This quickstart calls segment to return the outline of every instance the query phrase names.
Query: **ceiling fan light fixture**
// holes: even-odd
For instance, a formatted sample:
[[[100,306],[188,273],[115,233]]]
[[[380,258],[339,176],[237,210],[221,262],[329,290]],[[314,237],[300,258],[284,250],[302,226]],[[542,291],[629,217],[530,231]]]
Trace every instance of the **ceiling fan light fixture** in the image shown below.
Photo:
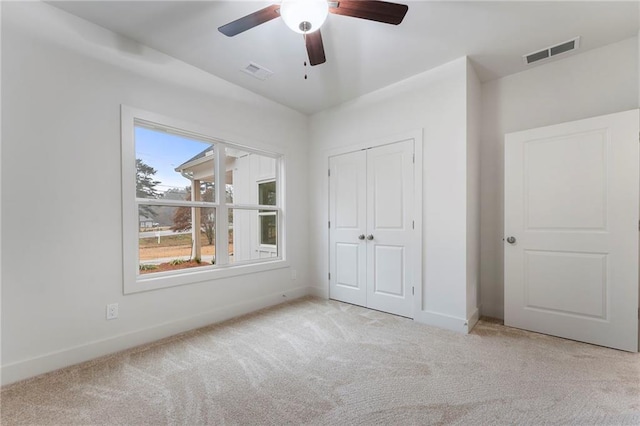
[[[289,28],[298,33],[312,33],[320,28],[327,18],[329,6],[327,0],[283,0],[280,7],[280,13],[285,23]]]

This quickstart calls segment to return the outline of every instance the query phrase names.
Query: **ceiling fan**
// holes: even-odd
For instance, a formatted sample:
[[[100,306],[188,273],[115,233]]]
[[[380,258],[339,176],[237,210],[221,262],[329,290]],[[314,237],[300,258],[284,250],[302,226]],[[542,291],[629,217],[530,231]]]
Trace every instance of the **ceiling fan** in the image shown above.
[[[397,25],[401,23],[408,10],[407,5],[383,1],[353,0],[330,1],[324,0],[282,0],[281,4],[277,4],[269,6],[231,22],[217,29],[226,36],[232,37],[281,16],[289,28],[296,32],[304,35],[310,65],[314,66],[324,63],[326,59],[320,29],[329,13]]]

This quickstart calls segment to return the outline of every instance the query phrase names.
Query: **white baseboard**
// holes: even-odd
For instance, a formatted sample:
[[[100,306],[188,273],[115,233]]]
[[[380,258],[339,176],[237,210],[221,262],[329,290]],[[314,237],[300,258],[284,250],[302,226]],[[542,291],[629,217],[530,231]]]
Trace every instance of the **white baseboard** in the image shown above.
[[[457,317],[431,311],[420,311],[415,315],[414,320],[417,322],[461,333],[468,334],[478,321],[479,317],[479,310],[475,309],[469,319]]]
[[[4,365],[0,369],[1,384],[5,385],[107,355],[194,329],[219,322],[308,295],[316,295],[315,287],[300,287],[223,307],[189,317],[170,322],[159,324],[149,328],[138,330],[104,339],[95,341],[28,359]]]

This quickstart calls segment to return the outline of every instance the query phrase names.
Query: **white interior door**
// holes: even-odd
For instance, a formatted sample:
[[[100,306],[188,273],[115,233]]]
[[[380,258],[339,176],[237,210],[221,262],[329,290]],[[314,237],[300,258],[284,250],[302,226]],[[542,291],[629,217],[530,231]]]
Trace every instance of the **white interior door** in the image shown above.
[[[409,140],[367,150],[367,307],[404,316],[413,317],[413,309],[410,273],[410,248],[413,214],[413,141]]]
[[[366,307],[366,242],[365,238],[366,226],[366,151],[359,151],[330,158],[329,202],[330,206],[329,218],[330,250],[330,296],[334,299]]]
[[[413,195],[413,163],[414,141],[409,140],[341,155],[330,158],[329,211],[330,227],[329,232],[330,298],[404,316],[413,317],[412,267]]]
[[[638,350],[638,278],[639,242],[638,238],[639,210],[639,112],[635,110],[626,112],[515,133],[506,135],[505,148],[505,321],[506,325],[634,352]]]

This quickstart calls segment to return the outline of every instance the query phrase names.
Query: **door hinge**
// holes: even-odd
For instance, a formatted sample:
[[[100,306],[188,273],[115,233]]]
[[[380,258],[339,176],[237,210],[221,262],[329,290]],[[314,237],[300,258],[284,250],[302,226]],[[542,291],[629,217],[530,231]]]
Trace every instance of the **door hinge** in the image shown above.
[[[412,287],[412,295],[415,295],[415,287]]]
[[[415,221],[412,221],[412,229],[415,229]]]
[[[331,277],[331,275],[329,272],[328,274],[328,278],[330,281]]]
[[[330,221],[328,221],[328,227],[330,230],[331,225]]]
[[[330,169],[328,169],[328,175],[330,178]]]
[[[415,165],[415,152],[412,156],[412,161]]]

